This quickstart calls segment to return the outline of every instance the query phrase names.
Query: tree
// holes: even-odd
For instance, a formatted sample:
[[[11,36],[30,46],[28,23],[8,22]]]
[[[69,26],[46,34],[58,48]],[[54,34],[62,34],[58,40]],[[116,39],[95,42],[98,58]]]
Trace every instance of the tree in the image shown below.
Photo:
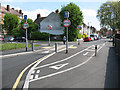
[[[119,15],[120,17],[120,8],[119,10],[120,6],[120,2],[112,2],[108,1],[108,2],[102,4],[100,8],[99,10],[98,8],[97,14],[97,18],[98,18],[100,22],[102,27],[106,27],[107,26],[109,28],[119,28],[120,24],[119,23],[120,19]]]
[[[8,34],[12,34],[12,32],[11,31],[15,28],[17,28],[19,24],[19,20],[17,16],[13,14],[9,14],[7,13],[4,18],[4,27],[7,31]]]
[[[60,17],[62,21],[60,22],[63,22],[65,18],[64,17],[64,12],[67,11],[69,12],[69,20],[71,21],[71,25],[69,26],[68,35],[68,40],[71,41],[75,41],[76,40],[79,33],[79,30],[77,30],[77,26],[82,24],[83,18],[82,11],[80,11],[80,9],[76,4],[72,3],[68,4],[67,6],[63,6],[61,9],[60,13]],[[66,33],[66,30],[63,31],[65,31],[64,34]]]
[[[25,23],[26,21],[23,19],[22,18],[19,28],[16,28],[12,30],[13,33],[15,37],[20,36],[24,37],[23,36],[25,37],[26,35],[26,29],[23,29],[23,23]],[[35,23],[34,23],[32,19],[27,19],[28,26],[29,24],[29,26],[27,30],[28,38],[32,38],[30,36],[32,32],[37,31],[38,25]]]

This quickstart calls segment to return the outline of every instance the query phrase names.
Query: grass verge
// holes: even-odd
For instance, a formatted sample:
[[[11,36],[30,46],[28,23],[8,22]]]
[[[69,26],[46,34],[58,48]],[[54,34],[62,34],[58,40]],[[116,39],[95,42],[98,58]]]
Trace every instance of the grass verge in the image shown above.
[[[0,46],[0,50],[3,50],[1,51],[6,50],[17,49],[21,48],[25,48],[26,46],[26,44],[24,43],[1,43]],[[28,44],[28,48],[31,47],[33,46],[30,44]],[[41,45],[39,45],[34,45],[34,47],[37,47]]]

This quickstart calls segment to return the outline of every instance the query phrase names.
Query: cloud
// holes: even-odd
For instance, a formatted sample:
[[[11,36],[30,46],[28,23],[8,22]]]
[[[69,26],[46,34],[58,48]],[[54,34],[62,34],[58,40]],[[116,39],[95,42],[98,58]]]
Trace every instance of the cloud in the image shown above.
[[[95,10],[89,9],[83,9],[82,11],[84,16],[96,16],[97,14]]]
[[[98,30],[100,30],[100,23],[96,17],[97,13],[95,10],[89,9],[84,9],[82,10],[84,18],[84,23],[86,23],[88,25],[89,22],[89,26],[93,26],[94,27]]]
[[[53,11],[50,11],[46,9],[37,9],[33,11],[23,11],[24,15],[27,15],[28,17],[29,18],[33,20],[33,21],[37,18],[37,14],[41,14],[41,17],[45,17],[51,13]]]
[[[2,0],[2,2],[106,2],[108,0]]]

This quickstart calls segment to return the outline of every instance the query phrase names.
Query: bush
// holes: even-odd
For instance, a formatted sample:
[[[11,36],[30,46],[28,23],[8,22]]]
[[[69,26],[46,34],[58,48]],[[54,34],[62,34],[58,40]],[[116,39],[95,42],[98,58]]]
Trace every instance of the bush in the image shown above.
[[[31,39],[34,40],[47,40],[49,38],[49,34],[44,32],[42,33],[39,31],[34,31],[36,32],[32,32],[31,35]]]
[[[78,37],[79,38],[80,38],[81,40],[82,36],[79,32]]]

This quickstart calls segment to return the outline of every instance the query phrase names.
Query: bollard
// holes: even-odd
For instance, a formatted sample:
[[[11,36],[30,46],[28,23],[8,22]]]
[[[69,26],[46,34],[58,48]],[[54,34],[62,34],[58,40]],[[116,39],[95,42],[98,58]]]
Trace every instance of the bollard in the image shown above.
[[[97,45],[95,45],[95,57],[97,54]]]
[[[80,45],[80,39],[78,39],[78,45]]]
[[[32,40],[32,51],[34,51],[34,45]]]
[[[57,52],[57,43],[55,43],[55,52]]]

